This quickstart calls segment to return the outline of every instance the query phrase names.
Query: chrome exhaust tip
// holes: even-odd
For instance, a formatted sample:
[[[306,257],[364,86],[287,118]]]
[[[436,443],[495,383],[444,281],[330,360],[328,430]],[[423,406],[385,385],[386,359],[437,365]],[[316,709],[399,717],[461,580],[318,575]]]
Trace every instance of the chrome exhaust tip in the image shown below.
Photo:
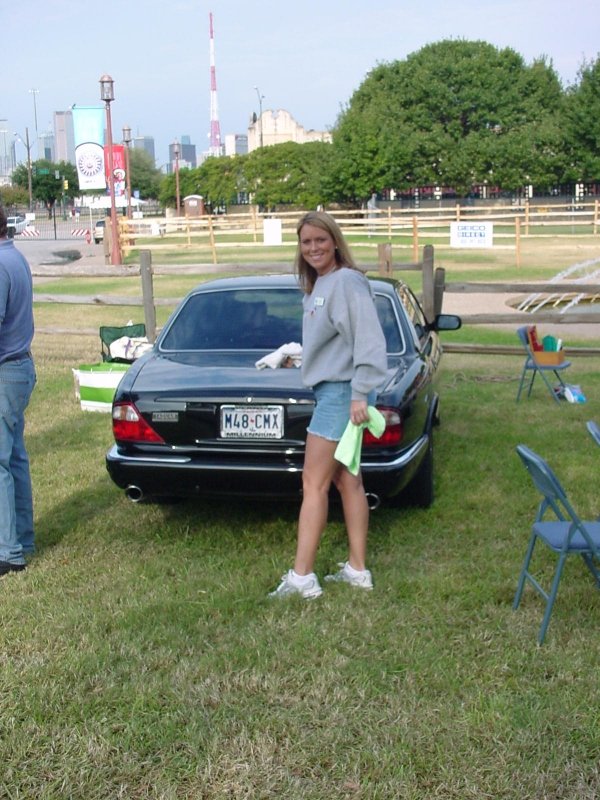
[[[137,503],[142,501],[144,496],[143,492],[140,487],[134,485],[130,485],[126,487],[125,492],[126,497],[133,503]]]
[[[379,496],[373,493],[366,493],[366,496],[369,509],[373,511],[379,508],[381,504],[381,500]]]

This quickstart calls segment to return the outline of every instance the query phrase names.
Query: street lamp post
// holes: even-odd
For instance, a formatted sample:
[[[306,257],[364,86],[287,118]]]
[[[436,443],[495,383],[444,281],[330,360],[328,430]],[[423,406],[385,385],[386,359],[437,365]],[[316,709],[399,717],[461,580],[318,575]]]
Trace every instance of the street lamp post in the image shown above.
[[[104,74],[100,79],[100,94],[101,100],[105,102],[107,127],[108,167],[108,176],[111,212],[111,263],[114,265],[121,265],[121,260],[115,198],[112,126],[110,104],[114,99],[114,81],[108,74]]]
[[[179,149],[179,144],[177,140],[175,140],[174,145],[175,169],[176,193],[176,211],[178,218],[180,215],[180,192],[179,159],[180,152]]]
[[[38,160],[40,156],[39,149],[38,126],[37,111],[36,96],[39,92],[39,89],[33,88],[28,90],[33,96],[34,117],[35,129],[35,137],[37,145],[37,148]]]
[[[131,190],[130,165],[129,148],[132,140],[131,133],[131,128],[128,126],[124,126],[122,130],[122,136],[125,147],[125,157],[126,179],[127,201],[127,215],[128,219],[131,219]]]
[[[32,167],[31,152],[32,146],[29,140],[29,131],[27,127],[25,129],[25,142],[17,132],[14,137],[18,138],[25,147],[27,152],[27,163],[28,183],[29,205],[29,211],[32,212],[33,210],[32,176]]]
[[[259,142],[261,149],[263,146],[263,128],[262,105],[262,100],[265,99],[265,96],[261,94],[259,88],[255,86],[255,90],[257,94],[259,103]]]

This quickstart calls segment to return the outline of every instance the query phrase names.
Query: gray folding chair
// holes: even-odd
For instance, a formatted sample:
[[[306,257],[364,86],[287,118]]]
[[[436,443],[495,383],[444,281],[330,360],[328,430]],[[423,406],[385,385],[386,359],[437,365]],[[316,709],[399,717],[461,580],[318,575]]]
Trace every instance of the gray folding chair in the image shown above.
[[[526,352],[526,356],[522,371],[516,399],[518,403],[524,385],[527,373],[531,372],[527,394],[527,398],[530,396],[535,377],[539,373],[547,388],[553,398],[556,402],[560,402],[560,398],[554,390],[545,374],[552,371],[564,391],[565,383],[559,373],[570,366],[571,362],[566,360],[557,365],[542,365],[537,362],[532,351],[527,333],[529,326],[524,326],[517,329],[517,334]]]
[[[526,581],[547,601],[538,639],[539,645],[543,643],[553,608],[566,559],[573,555],[580,555],[593,576],[597,588],[600,588],[600,574],[594,562],[600,560],[600,521],[582,521],[577,514],[569,501],[563,488],[548,464],[538,455],[524,445],[518,445],[516,450],[542,497],[533,526],[524,562],[521,571],[513,604],[514,609],[518,609]],[[552,581],[550,591],[546,591],[530,571],[530,565],[535,545],[539,539],[559,557]],[[557,519],[543,520],[547,511],[552,511]]]
[[[592,421],[588,421],[586,425],[587,429],[594,440],[600,446],[600,428],[596,422]]]

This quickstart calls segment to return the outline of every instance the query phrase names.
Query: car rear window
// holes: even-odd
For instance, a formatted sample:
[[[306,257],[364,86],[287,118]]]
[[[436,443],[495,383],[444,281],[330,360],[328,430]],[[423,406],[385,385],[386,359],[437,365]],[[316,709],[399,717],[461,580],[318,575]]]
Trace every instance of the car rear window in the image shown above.
[[[291,342],[301,342],[302,320],[302,296],[299,290],[293,289],[244,289],[229,291],[199,292],[188,297],[169,324],[159,344],[160,351],[220,350],[225,349],[261,349],[275,350],[283,344]]]
[[[376,308],[382,329],[386,340],[387,350],[388,354],[402,354],[405,350],[405,346],[398,318],[391,300],[388,296],[376,294],[375,301]]]

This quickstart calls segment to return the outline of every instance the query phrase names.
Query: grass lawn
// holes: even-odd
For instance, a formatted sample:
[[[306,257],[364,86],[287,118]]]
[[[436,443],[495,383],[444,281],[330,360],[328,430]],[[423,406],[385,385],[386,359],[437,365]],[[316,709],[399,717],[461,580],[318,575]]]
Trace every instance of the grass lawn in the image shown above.
[[[585,405],[554,404],[540,383],[529,400],[515,403],[521,357],[446,354],[440,377],[442,425],[435,433],[437,499],[431,509],[378,510],[371,517],[370,562],[376,583],[373,594],[334,584],[318,601],[269,601],[266,595],[292,563],[298,505],[230,500],[193,502],[172,506],[132,505],[107,477],[103,457],[111,442],[109,415],[82,412],[74,398],[71,367],[98,359],[99,342],[90,337],[39,335],[33,344],[39,381],[26,420],[34,486],[38,552],[28,571],[2,578],[0,608],[0,798],[48,800],[291,798],[295,799],[509,800],[593,800],[600,792],[600,685],[598,679],[600,598],[583,563],[568,562],[544,647],[535,646],[543,607],[529,588],[517,613],[510,608],[538,498],[514,448],[524,442],[549,460],[583,516],[597,516],[599,451],[584,427],[586,419],[600,420],[600,372],[596,358],[579,358],[569,372],[569,381],[581,385],[589,401]],[[334,508],[315,566],[321,576],[345,556],[345,532],[339,509]],[[535,563],[548,576],[555,560],[540,550]],[[45,325],[50,306],[36,308],[37,325]],[[485,334],[472,328],[472,342]]]

